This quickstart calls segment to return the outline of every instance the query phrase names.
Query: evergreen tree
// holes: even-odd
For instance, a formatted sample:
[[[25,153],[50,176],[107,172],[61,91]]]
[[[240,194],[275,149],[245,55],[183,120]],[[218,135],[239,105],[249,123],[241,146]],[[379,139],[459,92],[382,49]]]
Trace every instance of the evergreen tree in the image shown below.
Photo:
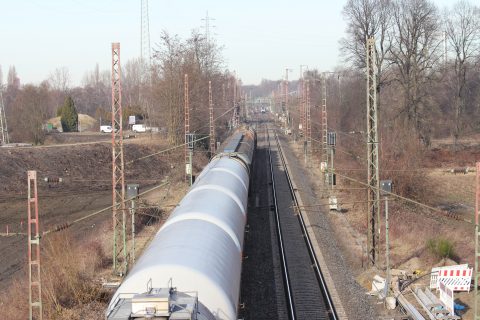
[[[77,131],[78,127],[78,115],[73,99],[69,95],[65,101],[64,106],[60,107],[57,113],[61,118],[61,123],[63,132],[68,132]]]

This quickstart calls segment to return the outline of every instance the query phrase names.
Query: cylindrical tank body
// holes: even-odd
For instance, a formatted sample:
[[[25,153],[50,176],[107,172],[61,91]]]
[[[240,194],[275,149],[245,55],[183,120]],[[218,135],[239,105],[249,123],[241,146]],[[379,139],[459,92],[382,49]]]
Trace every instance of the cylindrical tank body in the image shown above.
[[[249,163],[245,163],[241,157],[233,154],[216,156],[204,169],[193,186],[159,231],[116,292],[109,307],[111,309],[117,296],[123,293],[142,293],[147,291],[147,286],[155,288],[165,288],[170,284],[179,291],[188,292],[197,291],[199,301],[218,319],[237,319],[237,311],[240,288],[241,261],[248,195],[249,177],[249,167],[253,151],[241,156],[249,157]],[[253,149],[254,143],[250,141],[251,146]]]

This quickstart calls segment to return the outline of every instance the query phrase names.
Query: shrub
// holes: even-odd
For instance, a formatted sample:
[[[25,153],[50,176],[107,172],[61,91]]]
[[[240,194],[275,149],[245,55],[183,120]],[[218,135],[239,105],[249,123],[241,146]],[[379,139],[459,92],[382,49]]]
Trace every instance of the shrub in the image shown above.
[[[453,243],[446,239],[441,238],[437,238],[435,239],[431,239],[427,240],[427,242],[426,246],[429,252],[436,257],[440,259],[445,258],[453,258],[455,254],[454,253],[454,248]]]
[[[57,111],[57,115],[61,117],[61,123],[63,132],[68,132],[77,131],[78,127],[78,114],[73,100],[69,95],[65,101],[64,105]]]

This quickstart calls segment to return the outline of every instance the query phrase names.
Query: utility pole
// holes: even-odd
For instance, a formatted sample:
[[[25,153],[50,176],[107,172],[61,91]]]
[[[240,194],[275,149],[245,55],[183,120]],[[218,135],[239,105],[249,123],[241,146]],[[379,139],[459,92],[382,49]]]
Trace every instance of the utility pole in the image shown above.
[[[290,69],[289,68],[285,68],[285,72],[284,91],[284,98],[285,108],[287,116],[287,127],[290,127],[291,123],[290,114],[288,106],[288,73]]]
[[[127,199],[130,200],[130,204],[131,226],[131,233],[132,237],[131,246],[131,252],[130,259],[131,257],[132,266],[135,262],[135,235],[136,237],[135,224],[136,202],[139,192],[139,185],[137,184],[128,184],[127,187]]]
[[[215,152],[216,139],[215,138],[215,128],[213,110],[213,106],[212,91],[211,82],[210,80],[208,84],[209,92],[209,112],[210,132],[210,139],[209,137],[210,143],[210,155],[211,159],[214,156]]]
[[[390,255],[389,232],[389,215],[388,208],[389,210],[388,201],[388,196],[392,191],[393,185],[392,180],[382,180],[380,183],[382,195],[385,201],[385,229],[386,235],[385,239],[386,253],[385,261],[386,267],[386,272],[387,274],[386,279],[385,294],[385,298],[388,295],[391,275],[390,268]]]
[[[113,269],[114,273],[123,275],[126,274],[128,265],[127,257],[126,236],[126,225],[125,196],[124,162],[123,147],[123,132],[122,109],[121,76],[120,47],[120,43],[112,43],[112,71],[111,75],[112,87],[112,172],[112,198],[113,238]],[[123,255],[123,264],[120,268],[119,261],[119,255]],[[124,242],[119,247],[120,239]]]
[[[367,215],[368,223],[367,238],[367,248],[369,260],[371,265],[375,265],[378,261],[380,225],[380,210],[379,206],[380,202],[379,187],[379,153],[378,132],[377,103],[376,90],[377,85],[376,54],[375,39],[372,37],[366,39],[367,43],[366,61],[367,83],[367,157],[368,176],[367,205],[368,210]]]
[[[474,298],[475,302],[474,309],[474,320],[480,320],[480,299],[479,295],[480,265],[480,233],[479,226],[480,204],[480,162],[476,162],[476,190],[475,213],[475,261],[474,292]]]
[[[189,122],[190,118],[189,113],[190,113],[189,102],[189,91],[188,74],[184,74],[184,114],[185,136],[185,169],[186,167],[185,174],[185,181],[189,181],[188,177],[192,175],[191,158],[189,145],[190,143],[189,139],[190,133],[190,126]]]
[[[3,87],[1,83],[0,86],[0,124],[1,142],[0,144],[4,145],[9,143],[9,139],[7,123],[3,98],[3,93],[2,95]]]
[[[328,172],[328,181],[330,189],[331,190],[333,190],[334,186],[336,183],[336,178],[334,166],[334,158],[336,142],[336,132],[334,131],[331,131],[327,132],[327,145],[329,152],[330,155],[329,168],[327,168]]]
[[[304,137],[304,142],[306,141],[305,137],[306,127],[305,121],[306,115],[306,107],[305,109],[306,103],[306,99],[305,94],[306,96],[305,87],[305,80],[303,71],[303,67],[309,67],[306,65],[300,65],[300,84],[299,91],[301,92],[300,111],[300,121],[301,127],[302,125],[301,131]]]
[[[37,181],[37,171],[27,171],[28,183],[28,199],[27,203],[28,211],[28,252],[29,274],[29,320],[37,319],[38,320],[42,320],[43,314],[42,306],[41,283],[40,260],[40,242],[39,223],[38,204]],[[35,307],[38,312],[33,312]]]
[[[234,75],[233,80],[233,105],[234,109],[233,118],[233,127],[235,128],[239,126],[240,122],[240,114],[239,105],[237,102],[237,82],[236,75]]]

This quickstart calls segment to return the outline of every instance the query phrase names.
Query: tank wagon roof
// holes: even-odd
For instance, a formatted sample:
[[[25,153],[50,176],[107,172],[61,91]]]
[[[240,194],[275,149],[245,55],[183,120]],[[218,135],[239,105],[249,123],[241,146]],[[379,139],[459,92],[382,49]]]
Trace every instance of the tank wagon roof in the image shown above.
[[[197,309],[198,320],[236,320],[240,290],[241,260],[248,198],[249,172],[255,145],[255,132],[251,130],[241,130],[232,136],[225,145],[224,152],[215,156],[199,175],[196,181],[156,235],[115,293],[107,312],[107,320],[126,320],[139,314],[151,312],[158,318],[184,320],[190,311],[179,310],[175,315],[170,307],[161,307],[172,303],[179,295],[171,296],[168,301],[161,295],[173,290],[178,293],[195,292],[195,298],[198,303],[191,305]],[[161,290],[156,294],[151,294],[151,290]],[[168,312],[168,316],[161,315]]]
[[[241,141],[243,137],[243,133],[239,132],[235,134],[228,140],[228,141],[226,145],[223,150],[223,152],[229,153],[236,152],[238,147],[239,147],[240,141]]]
[[[223,145],[216,156],[216,158],[225,156],[227,155],[231,157],[239,159],[245,166],[249,172],[251,164],[253,157],[254,149],[256,145],[256,135],[253,129],[246,128],[242,128],[228,139]]]

